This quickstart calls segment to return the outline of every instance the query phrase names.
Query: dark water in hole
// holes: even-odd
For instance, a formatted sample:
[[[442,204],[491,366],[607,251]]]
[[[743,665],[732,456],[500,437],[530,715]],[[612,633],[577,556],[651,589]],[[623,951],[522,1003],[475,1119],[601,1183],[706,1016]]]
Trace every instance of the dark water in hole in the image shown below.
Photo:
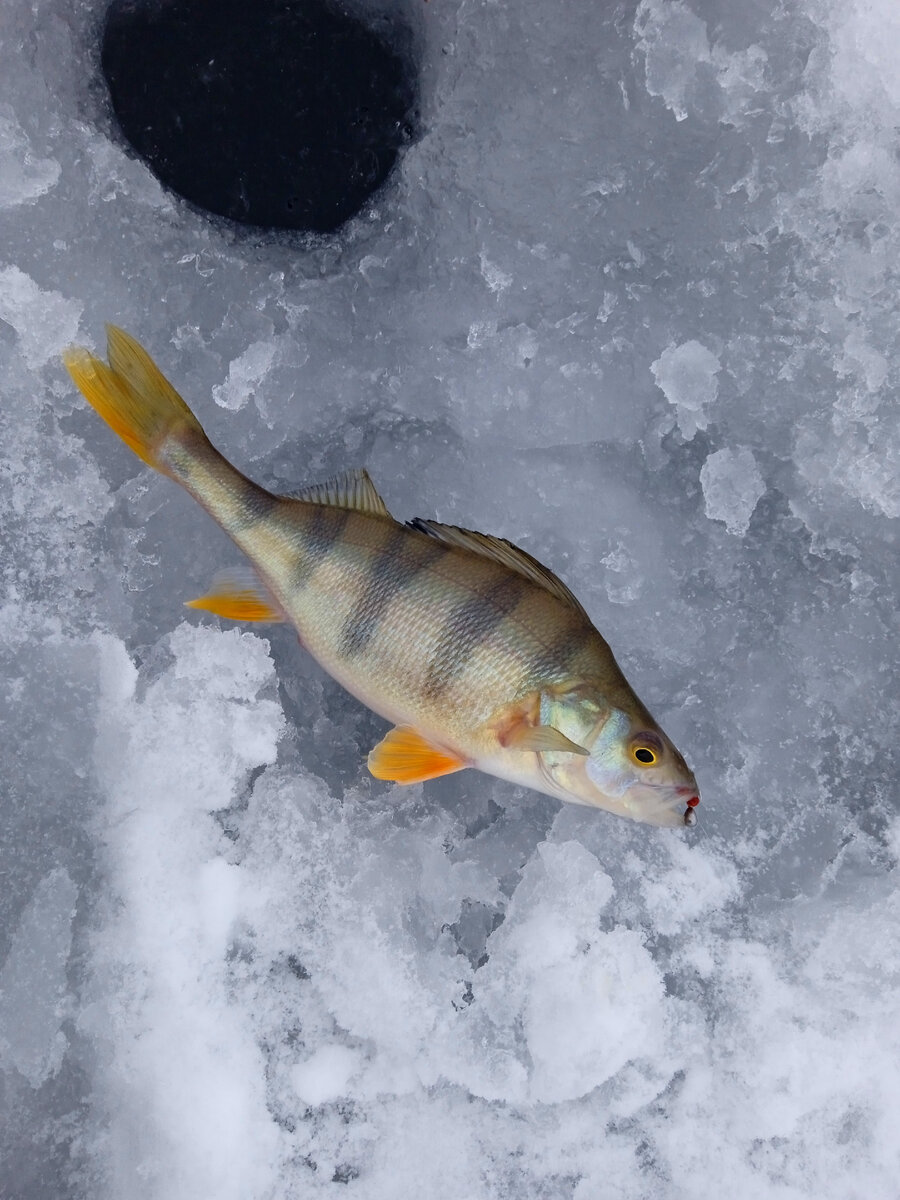
[[[414,136],[417,86],[410,30],[398,19],[382,20],[378,29],[321,0],[171,0],[114,0],[108,11],[102,46],[102,66],[118,121],[127,140],[164,184],[201,208],[236,221],[257,226],[331,232],[352,217],[389,176],[401,147]]]

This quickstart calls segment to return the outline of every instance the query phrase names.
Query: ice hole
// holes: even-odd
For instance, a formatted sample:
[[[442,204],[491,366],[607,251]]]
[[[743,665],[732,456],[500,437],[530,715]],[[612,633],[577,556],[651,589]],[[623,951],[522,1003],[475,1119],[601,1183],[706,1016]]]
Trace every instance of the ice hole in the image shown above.
[[[358,212],[387,179],[402,147],[414,137],[417,89],[411,31],[396,12],[365,20],[324,0],[215,0],[114,0],[108,10],[102,39],[102,68],[122,134],[163,184],[204,210],[253,226],[331,233]]]

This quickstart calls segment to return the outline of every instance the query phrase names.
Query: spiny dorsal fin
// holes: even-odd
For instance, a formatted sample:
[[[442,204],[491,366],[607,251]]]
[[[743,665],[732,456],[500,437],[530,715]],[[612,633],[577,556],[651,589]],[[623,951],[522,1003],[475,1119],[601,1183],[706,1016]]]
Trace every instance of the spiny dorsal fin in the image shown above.
[[[557,598],[574,609],[588,621],[588,616],[583,607],[567,586],[554,574],[529,554],[505,539],[428,520],[416,518],[407,525],[448,544],[463,548],[503,564],[549,592]]]
[[[314,503],[356,510],[374,515],[390,516],[388,509],[376,489],[366,469],[343,471],[322,483],[312,485],[288,494],[289,498]]]

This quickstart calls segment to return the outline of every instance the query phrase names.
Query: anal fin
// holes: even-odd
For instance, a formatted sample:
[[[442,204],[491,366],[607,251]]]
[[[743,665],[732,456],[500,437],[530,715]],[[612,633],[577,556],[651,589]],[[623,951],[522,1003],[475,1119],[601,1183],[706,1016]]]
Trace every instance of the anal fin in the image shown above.
[[[204,610],[224,618],[248,622],[283,622],[285,618],[266,588],[251,567],[223,569],[214,578],[206,595],[184,603],[186,607]]]
[[[465,768],[468,764],[445,749],[436,747],[411,726],[398,726],[393,729],[373,748],[368,757],[368,768],[375,778],[403,784],[411,784],[439,777]]]

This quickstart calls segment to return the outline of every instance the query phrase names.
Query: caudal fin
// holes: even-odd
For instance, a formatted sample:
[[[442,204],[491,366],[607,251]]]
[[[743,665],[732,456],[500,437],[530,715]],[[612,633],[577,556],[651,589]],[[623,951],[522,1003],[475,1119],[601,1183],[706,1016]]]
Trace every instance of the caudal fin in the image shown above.
[[[63,362],[76,385],[91,405],[113,430],[144,462],[158,470],[169,473],[159,454],[165,442],[173,436],[179,437],[189,432],[202,435],[201,426],[187,405],[138,342],[118,327],[107,325],[108,364],[82,348],[73,347],[63,353]]]

